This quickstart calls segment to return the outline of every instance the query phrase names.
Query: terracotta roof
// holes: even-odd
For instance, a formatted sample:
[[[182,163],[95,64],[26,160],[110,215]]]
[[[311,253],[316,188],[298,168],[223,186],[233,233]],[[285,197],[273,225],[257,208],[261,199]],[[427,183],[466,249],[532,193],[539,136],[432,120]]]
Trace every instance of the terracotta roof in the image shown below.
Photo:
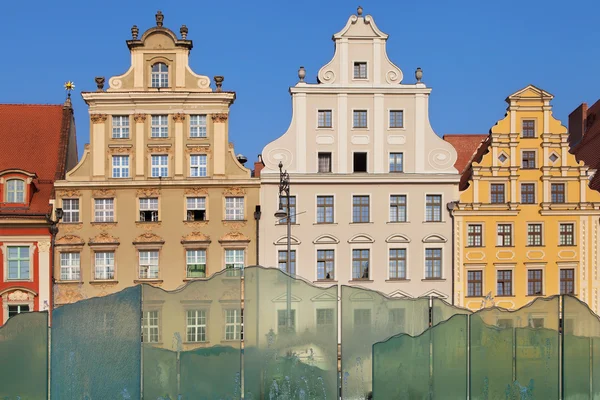
[[[460,174],[463,172],[465,168],[469,163],[482,141],[486,139],[489,135],[485,134],[448,134],[443,136],[443,139],[453,145],[457,153],[457,160],[454,166]]]
[[[23,170],[37,175],[33,182],[36,189],[29,207],[25,208],[6,207],[5,203],[0,209],[0,215],[4,216],[18,214],[37,215],[46,214],[51,208],[48,201],[53,197],[53,184],[55,180],[64,178],[65,172],[69,134],[73,117],[73,112],[72,108],[61,105],[0,104],[0,140],[2,144],[2,155],[0,159],[0,171],[15,169]]]
[[[585,126],[581,126],[584,129],[583,136],[579,142],[569,150],[574,155],[578,161],[582,161],[593,169],[600,169],[600,114],[600,101],[597,101],[593,106],[586,110],[584,117]],[[600,192],[600,172],[596,172],[590,183],[589,187]]]

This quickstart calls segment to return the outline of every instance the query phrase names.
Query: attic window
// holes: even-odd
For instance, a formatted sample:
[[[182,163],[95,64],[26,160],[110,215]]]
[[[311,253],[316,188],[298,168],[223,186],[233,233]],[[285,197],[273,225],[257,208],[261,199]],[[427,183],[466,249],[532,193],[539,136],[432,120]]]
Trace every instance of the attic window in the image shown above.
[[[6,203],[24,203],[24,189],[25,185],[23,180],[19,179],[11,179],[6,182]]]
[[[152,66],[151,79],[151,86],[154,88],[164,88],[168,87],[168,66],[163,63],[157,63]]]
[[[354,79],[367,79],[367,63],[365,62],[355,62],[354,65]]]

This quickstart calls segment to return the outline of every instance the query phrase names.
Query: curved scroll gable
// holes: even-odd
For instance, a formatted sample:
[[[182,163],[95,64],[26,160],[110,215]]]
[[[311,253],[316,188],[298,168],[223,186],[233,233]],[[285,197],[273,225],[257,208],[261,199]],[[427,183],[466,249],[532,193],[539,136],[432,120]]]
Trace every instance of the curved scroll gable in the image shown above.
[[[283,170],[296,171],[296,155],[291,149],[296,149],[296,136],[297,134],[295,130],[296,122],[296,117],[293,112],[291,122],[286,132],[281,136],[266,145],[261,154],[264,165],[265,165],[260,174],[279,173],[279,162],[283,163]],[[292,102],[294,102],[296,98],[292,97]]]

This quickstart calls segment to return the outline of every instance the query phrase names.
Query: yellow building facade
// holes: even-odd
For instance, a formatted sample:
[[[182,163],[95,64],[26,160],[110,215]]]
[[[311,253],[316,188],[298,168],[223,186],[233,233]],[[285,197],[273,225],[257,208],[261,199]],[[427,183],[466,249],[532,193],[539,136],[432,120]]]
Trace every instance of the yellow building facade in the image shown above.
[[[600,285],[598,266],[600,194],[588,187],[589,180],[595,171],[580,163],[569,152],[567,128],[552,116],[551,94],[531,85],[507,97],[508,108],[505,117],[496,123],[489,135],[481,144],[463,171],[460,200],[450,205],[454,221],[454,304],[474,310],[491,305],[512,309],[516,309],[540,297],[558,294],[574,294],[598,313]]]

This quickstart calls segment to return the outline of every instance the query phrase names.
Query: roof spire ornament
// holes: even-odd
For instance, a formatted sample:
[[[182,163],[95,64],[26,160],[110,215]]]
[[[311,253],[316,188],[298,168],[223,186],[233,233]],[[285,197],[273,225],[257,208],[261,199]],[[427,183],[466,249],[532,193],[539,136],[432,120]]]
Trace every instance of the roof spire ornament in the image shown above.
[[[362,16],[363,12],[363,8],[359,5],[357,9],[357,14],[360,18]]]
[[[155,15],[156,20],[156,24],[158,27],[162,27],[163,26],[164,16],[160,10],[159,9]]]
[[[137,26],[138,25],[133,25],[131,29],[132,39],[132,40],[136,40],[138,39],[139,29]]]
[[[72,105],[70,95],[71,97],[71,91],[74,90],[75,86],[75,84],[71,81],[67,81],[64,85],[64,89],[66,90],[67,94],[67,98],[65,101],[64,106],[69,107]]]

